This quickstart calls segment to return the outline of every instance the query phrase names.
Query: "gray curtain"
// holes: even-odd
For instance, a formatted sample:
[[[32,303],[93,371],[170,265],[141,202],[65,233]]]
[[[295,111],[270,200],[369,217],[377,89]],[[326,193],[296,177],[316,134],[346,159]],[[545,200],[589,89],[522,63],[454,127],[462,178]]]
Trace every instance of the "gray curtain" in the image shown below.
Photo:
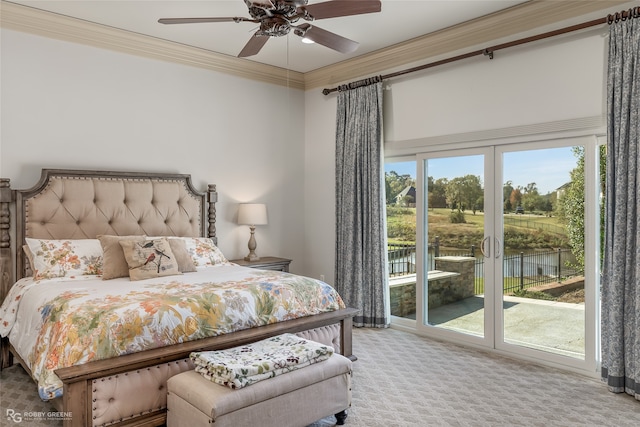
[[[388,295],[388,278],[386,268],[386,239],[384,190],[382,168],[382,80],[377,78],[375,83],[359,87],[342,86],[338,95],[336,146],[336,288],[347,306],[362,310],[354,319],[354,326],[367,327],[387,327],[390,321]]]
[[[605,240],[604,259],[601,285],[602,377],[612,392],[625,392],[640,400],[640,230],[638,216],[640,209],[640,148],[638,139],[640,134],[640,19],[629,19],[610,24],[607,100],[607,121],[608,133],[605,220]]]

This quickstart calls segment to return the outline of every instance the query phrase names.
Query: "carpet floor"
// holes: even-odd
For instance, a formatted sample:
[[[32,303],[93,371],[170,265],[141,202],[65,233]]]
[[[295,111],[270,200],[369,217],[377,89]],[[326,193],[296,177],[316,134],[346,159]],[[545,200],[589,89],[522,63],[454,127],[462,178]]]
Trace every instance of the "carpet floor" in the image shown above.
[[[353,367],[353,400],[346,423],[346,427],[483,426],[491,427],[498,426],[566,427],[605,426],[636,427],[640,425],[640,402],[625,394],[613,394],[598,380],[451,344],[420,337],[410,333],[393,329],[357,329],[353,333],[353,352],[358,358]],[[61,426],[62,422],[50,419],[16,422],[8,415],[14,413],[55,411],[52,407],[38,398],[35,385],[20,366],[13,366],[0,372],[0,426]],[[333,416],[314,423],[313,427],[328,427],[335,423]]]

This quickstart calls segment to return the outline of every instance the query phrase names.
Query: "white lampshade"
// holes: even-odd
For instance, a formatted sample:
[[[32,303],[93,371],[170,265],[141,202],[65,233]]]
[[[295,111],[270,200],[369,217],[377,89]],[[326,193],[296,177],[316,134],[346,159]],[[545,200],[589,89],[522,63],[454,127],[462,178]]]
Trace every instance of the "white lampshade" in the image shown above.
[[[245,203],[239,205],[238,214],[238,224],[243,225],[263,225],[268,224],[267,218],[267,214],[266,205],[264,204]]]

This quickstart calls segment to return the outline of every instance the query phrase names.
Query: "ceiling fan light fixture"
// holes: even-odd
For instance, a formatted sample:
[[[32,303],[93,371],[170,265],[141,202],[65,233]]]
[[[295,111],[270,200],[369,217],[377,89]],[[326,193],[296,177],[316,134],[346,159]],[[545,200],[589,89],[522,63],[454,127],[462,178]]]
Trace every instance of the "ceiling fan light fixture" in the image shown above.
[[[264,36],[278,37],[287,35],[290,31],[291,27],[288,21],[281,17],[277,16],[273,16],[262,20],[260,26],[260,34]]]
[[[256,55],[262,48],[270,37],[278,37],[287,35],[293,28],[294,34],[302,38],[304,43],[316,43],[342,53],[352,53],[357,49],[358,43],[326,30],[304,23],[297,26],[292,25],[302,19],[309,21],[346,16],[381,12],[381,0],[328,0],[308,5],[308,0],[244,0],[251,18],[235,17],[176,18],[162,18],[157,21],[163,24],[204,23],[209,22],[245,22],[260,23],[259,28],[244,47],[238,56],[245,57]]]

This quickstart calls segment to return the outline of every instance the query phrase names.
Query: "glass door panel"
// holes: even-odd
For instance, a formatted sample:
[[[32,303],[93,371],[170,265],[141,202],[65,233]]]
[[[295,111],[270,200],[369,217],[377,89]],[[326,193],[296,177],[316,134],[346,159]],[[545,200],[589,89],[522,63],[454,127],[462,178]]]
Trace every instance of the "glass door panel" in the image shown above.
[[[411,161],[391,162],[385,164],[386,209],[387,233],[387,248],[390,308],[391,315],[396,317],[396,322],[400,319],[406,319],[415,321],[417,300],[416,291],[416,160]]]
[[[415,234],[415,246],[410,242],[411,255],[404,254],[405,248],[390,248],[390,258],[402,261],[394,268],[402,278],[394,280],[407,301],[415,301],[415,310],[394,316],[424,335],[467,342],[545,362],[565,366],[592,373],[596,365],[597,331],[597,300],[599,252],[601,230],[598,209],[602,196],[599,170],[604,170],[604,149],[598,149],[596,138],[579,137],[574,139],[518,143],[478,148],[435,151],[417,155],[415,165],[415,209],[409,222],[417,224],[408,240]],[[406,204],[413,198],[402,196],[390,202],[398,212],[411,207]],[[387,224],[390,230],[393,225],[389,216]]]
[[[584,146],[568,146],[520,151],[510,151],[506,148],[501,149],[502,177],[502,201],[500,206],[502,223],[501,241],[504,247],[498,261],[502,264],[500,284],[502,329],[503,343],[583,360],[585,356],[585,332],[584,219],[585,215]]]
[[[470,155],[457,155],[449,157],[429,157],[423,160],[422,167],[423,238],[421,247],[423,256],[423,325],[476,337],[485,338],[485,275],[483,249],[488,250],[485,228],[485,153],[466,153]]]

